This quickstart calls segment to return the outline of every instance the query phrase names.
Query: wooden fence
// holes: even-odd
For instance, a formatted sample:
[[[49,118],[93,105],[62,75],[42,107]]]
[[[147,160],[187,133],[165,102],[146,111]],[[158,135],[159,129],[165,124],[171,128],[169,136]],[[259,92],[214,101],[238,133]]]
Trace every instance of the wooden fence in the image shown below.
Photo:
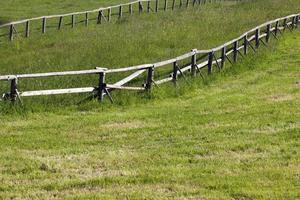
[[[205,67],[209,76],[212,73],[214,69],[221,70],[224,66],[226,61],[233,63],[237,62],[239,57],[243,57],[248,54],[249,49],[255,51],[262,45],[267,45],[269,42],[272,36],[277,39],[279,35],[283,33],[287,29],[293,31],[299,24],[299,13],[270,21],[254,28],[238,37],[218,47],[206,50],[199,50],[195,49],[185,54],[175,58],[152,64],[146,64],[124,68],[113,69],[99,68],[90,70],[42,73],[0,76],[0,81],[10,81],[10,92],[8,92],[3,95],[3,99],[12,101],[21,100],[21,97],[25,97],[45,95],[65,94],[78,93],[93,93],[92,97],[97,97],[101,102],[107,95],[111,102],[114,102],[110,94],[112,90],[125,90],[150,91],[153,85],[159,85],[168,82],[173,82],[175,86],[179,76],[186,77],[189,73],[193,78],[198,74],[202,76]],[[80,88],[56,89],[52,90],[24,91],[18,91],[18,80],[30,78],[39,78],[59,76],[85,75],[96,74],[100,77],[97,86]],[[106,83],[106,76],[117,73],[123,73],[125,72],[133,72],[132,74],[117,82],[112,84]],[[156,77],[155,72],[160,68],[165,68],[171,65],[170,74],[166,77],[159,80],[155,80]],[[145,73],[147,73],[145,83],[141,86],[126,86],[130,82]],[[187,64],[179,66],[181,60],[188,60]]]
[[[5,33],[0,36],[7,37],[10,41],[14,40],[14,37],[22,33],[26,38],[30,36],[32,24],[33,22],[37,22],[39,24],[37,30],[39,30],[42,34],[46,34],[48,27],[56,27],[57,30],[61,30],[65,26],[70,26],[73,28],[80,23],[84,23],[87,27],[91,21],[96,21],[97,24],[100,24],[104,22],[111,22],[113,15],[117,19],[122,18],[125,13],[131,15],[135,12],[141,13],[144,12],[152,12],[156,13],[160,10],[166,11],[170,9],[173,10],[176,8],[186,8],[190,6],[202,5],[208,3],[226,1],[241,1],[239,0],[139,0],[133,2],[102,8],[91,10],[86,11],[76,12],[65,14],[44,16],[21,20],[8,23],[0,25],[0,30],[4,29]],[[48,26],[48,20],[55,20],[56,25]]]

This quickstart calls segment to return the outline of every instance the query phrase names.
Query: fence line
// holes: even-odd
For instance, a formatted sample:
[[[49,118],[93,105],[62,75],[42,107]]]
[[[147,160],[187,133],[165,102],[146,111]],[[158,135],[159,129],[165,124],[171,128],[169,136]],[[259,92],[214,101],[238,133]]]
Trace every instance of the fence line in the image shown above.
[[[118,19],[122,18],[124,13],[125,13],[124,8],[128,6],[128,12],[130,15],[134,13],[134,8],[137,7],[139,14],[145,11],[149,13],[150,11],[157,13],[160,9],[166,12],[169,8],[173,10],[177,8],[189,7],[191,1],[192,2],[192,6],[201,5],[208,3],[218,2],[225,1],[242,1],[240,0],[139,0],[131,2],[107,7],[102,7],[92,10],[88,10],[79,12],[75,12],[64,14],[43,16],[26,19],[12,22],[0,25],[0,29],[8,29],[8,33],[0,36],[7,36],[10,41],[14,40],[14,38],[18,33],[16,26],[24,24],[24,35],[26,38],[30,36],[31,29],[30,29],[32,21],[41,21],[41,33],[45,34],[47,30],[47,23],[49,19],[58,19],[57,23],[57,30],[61,30],[64,24],[64,19],[67,17],[71,17],[71,21],[69,25],[73,28],[79,23],[85,23],[86,26],[88,26],[91,20],[96,20],[96,24],[100,24],[104,21],[108,22],[112,21],[113,9],[116,10],[115,16],[117,14]],[[77,16],[82,16],[83,15],[84,19],[76,23]],[[95,18],[91,18],[90,15],[96,13]],[[161,8],[160,1],[164,2]],[[172,4],[171,8],[167,6]],[[148,6],[145,10],[144,6]],[[169,4],[169,1],[173,3]]]
[[[224,44],[214,48],[206,50],[200,50],[194,49],[190,52],[175,58],[151,64],[146,64],[135,66],[115,69],[99,68],[89,70],[41,73],[13,75],[0,76],[0,81],[10,81],[10,92],[3,94],[3,98],[14,102],[22,97],[60,94],[83,93],[93,93],[92,97],[97,97],[102,102],[107,95],[111,102],[113,102],[112,96],[109,94],[114,90],[135,90],[151,91],[153,85],[159,85],[168,82],[173,82],[175,86],[179,76],[186,77],[188,71],[193,78],[198,74],[203,78],[203,69],[207,67],[207,74],[209,75],[213,72],[215,67],[220,70],[225,66],[226,60],[232,64],[238,61],[238,58],[246,56],[251,48],[255,53],[261,45],[267,46],[272,36],[277,39],[279,35],[288,29],[292,31],[299,26],[300,13],[269,21],[250,30],[238,37]],[[48,90],[26,91],[22,92],[18,91],[18,80],[29,78],[38,78],[58,76],[85,75],[89,74],[97,74],[99,77],[99,84],[95,87],[73,88]],[[135,72],[114,84],[108,84],[106,81],[106,76],[117,73],[129,72],[130,70]],[[171,64],[172,68],[168,77],[159,80],[155,80],[155,71],[159,68],[166,67]],[[140,87],[127,86],[125,85],[145,73],[147,73],[145,84]],[[187,64],[180,66],[179,62],[187,59],[189,60]]]

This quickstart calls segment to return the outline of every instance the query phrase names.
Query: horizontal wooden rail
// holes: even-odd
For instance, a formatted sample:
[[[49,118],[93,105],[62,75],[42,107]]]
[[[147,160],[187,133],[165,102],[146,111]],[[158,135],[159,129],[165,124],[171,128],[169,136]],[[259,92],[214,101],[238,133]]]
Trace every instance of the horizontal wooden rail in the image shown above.
[[[211,74],[216,66],[219,71],[224,67],[226,61],[233,63],[237,62],[239,57],[243,57],[248,54],[249,49],[251,49],[255,52],[262,44],[267,45],[272,34],[277,40],[278,34],[282,34],[284,30],[288,29],[292,30],[298,27],[300,14],[300,13],[276,19],[258,26],[246,32],[240,36],[215,48],[204,50],[200,50],[194,49],[191,51],[175,58],[151,64],[145,64],[123,68],[110,69],[104,68],[99,68],[88,70],[43,73],[11,75],[0,76],[0,81],[10,81],[10,92],[4,94],[2,98],[14,101],[21,97],[62,94],[83,93],[95,93],[102,102],[105,95],[108,96],[111,101],[113,102],[112,96],[109,94],[114,90],[125,90],[150,91],[153,85],[159,85],[168,82],[176,83],[178,76],[186,77],[188,71],[194,77],[198,72],[203,78],[202,70],[207,67],[207,75]],[[18,82],[20,79],[35,78],[41,78],[59,76],[90,75],[95,74],[99,76],[99,82],[97,86],[93,87],[59,89],[30,91],[18,92]],[[116,73],[133,72],[133,73],[113,84],[106,84],[106,76]],[[155,80],[155,73],[158,68],[166,68],[172,65],[172,72],[166,77],[159,80]],[[136,79],[145,73],[147,73],[143,86],[127,86],[125,85]],[[180,64],[181,63],[188,63],[186,64]]]

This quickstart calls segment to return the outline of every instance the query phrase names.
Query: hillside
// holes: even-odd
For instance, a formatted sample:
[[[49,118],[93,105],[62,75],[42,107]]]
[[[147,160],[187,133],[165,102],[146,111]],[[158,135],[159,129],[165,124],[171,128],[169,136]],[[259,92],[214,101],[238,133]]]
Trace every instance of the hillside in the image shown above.
[[[14,115],[0,116],[0,166],[1,174],[0,197],[7,198],[48,199],[52,198],[85,199],[141,198],[150,199],[184,198],[199,199],[296,199],[300,197],[299,188],[300,165],[299,160],[300,104],[300,75],[299,71],[300,59],[300,30],[285,36],[273,47],[265,52],[261,51],[257,54],[215,76],[205,84],[199,79],[189,84],[182,81],[180,86],[189,85],[189,90],[174,90],[174,95],[160,100],[162,89],[154,94],[158,97],[144,103],[122,106],[84,108],[80,111],[68,110],[46,113],[29,113],[22,115]]]
[[[93,69],[97,67],[106,67],[113,68],[155,62],[177,56],[194,48],[202,49],[209,48],[223,43],[237,36],[247,30],[261,23],[276,17],[298,12],[300,8],[298,1],[275,0],[255,1],[241,3],[225,2],[203,5],[199,7],[150,14],[145,13],[141,15],[135,14],[131,17],[126,16],[121,20],[110,24],[106,23],[101,25],[92,24],[87,28],[82,25],[73,30],[67,28],[61,31],[50,30],[44,35],[37,33],[33,34],[29,39],[20,38],[11,43],[2,40],[0,47],[0,74],[8,74],[27,73],[57,71],[87,69]],[[67,87],[91,86],[97,84],[99,77],[71,77],[67,80],[57,78],[45,81],[40,79],[30,80],[21,80],[20,90],[28,90],[54,88]],[[86,96],[80,95],[71,97],[63,95],[37,98],[24,98],[25,105],[31,109],[39,107],[53,108],[70,106],[76,104]],[[7,83],[1,82],[0,89],[2,93],[7,91]],[[120,77],[115,76],[106,78],[108,82],[112,82]],[[121,98],[120,104],[127,104],[127,98]],[[5,109],[0,102],[1,110]],[[33,1],[31,5],[36,5]]]

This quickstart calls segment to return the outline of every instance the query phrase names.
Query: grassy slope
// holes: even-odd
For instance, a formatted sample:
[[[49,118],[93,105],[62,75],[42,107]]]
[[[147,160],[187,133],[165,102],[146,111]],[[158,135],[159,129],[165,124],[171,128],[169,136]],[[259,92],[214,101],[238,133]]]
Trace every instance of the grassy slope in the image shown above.
[[[299,187],[300,167],[299,163],[300,103],[300,75],[299,71],[300,59],[300,31],[285,36],[275,48],[248,59],[240,64],[229,69],[218,75],[205,86],[195,80],[196,89],[179,97],[162,100],[156,99],[145,104],[132,106],[104,108],[80,112],[65,111],[60,113],[29,114],[25,116],[0,116],[0,165],[1,175],[0,196],[4,198],[8,197],[47,198],[56,197],[101,198],[161,198],[240,199],[300,199]]]
[[[0,19],[2,22],[28,18],[30,17],[34,17],[53,14],[58,14],[62,13],[80,11],[93,9],[106,6],[116,5],[116,4],[129,2],[131,0],[86,0],[82,1],[78,0],[63,0],[65,1],[57,0],[26,0],[28,1],[20,0],[14,0],[10,1],[0,1]]]
[[[87,29],[82,25],[74,30],[65,30],[60,33],[51,29],[46,35],[35,34],[29,39],[21,39],[12,43],[3,42],[0,46],[0,74],[25,73],[82,69],[89,69],[99,66],[112,68],[154,62],[179,55],[188,51],[193,48],[203,49],[218,45],[267,20],[293,13],[299,12],[300,8],[299,0],[269,0],[263,1],[255,0],[250,3],[228,4],[208,4],[204,7],[186,10],[162,12],[158,14],[144,14],[140,16],[127,17],[115,24],[105,24],[100,26],[92,25]],[[53,88],[60,88],[63,83],[65,87],[94,86],[98,83],[96,75],[82,78],[72,77],[67,82],[65,78],[20,81],[20,90],[27,90]],[[74,95],[70,98],[63,97],[47,97],[40,99],[26,98],[25,102],[28,106],[32,101],[35,105],[41,102],[42,106],[51,101],[56,107],[59,103],[64,106],[78,102],[79,98]],[[1,82],[0,87],[1,93],[7,90],[7,83]],[[108,81],[119,78],[119,76],[112,77],[108,76]]]

